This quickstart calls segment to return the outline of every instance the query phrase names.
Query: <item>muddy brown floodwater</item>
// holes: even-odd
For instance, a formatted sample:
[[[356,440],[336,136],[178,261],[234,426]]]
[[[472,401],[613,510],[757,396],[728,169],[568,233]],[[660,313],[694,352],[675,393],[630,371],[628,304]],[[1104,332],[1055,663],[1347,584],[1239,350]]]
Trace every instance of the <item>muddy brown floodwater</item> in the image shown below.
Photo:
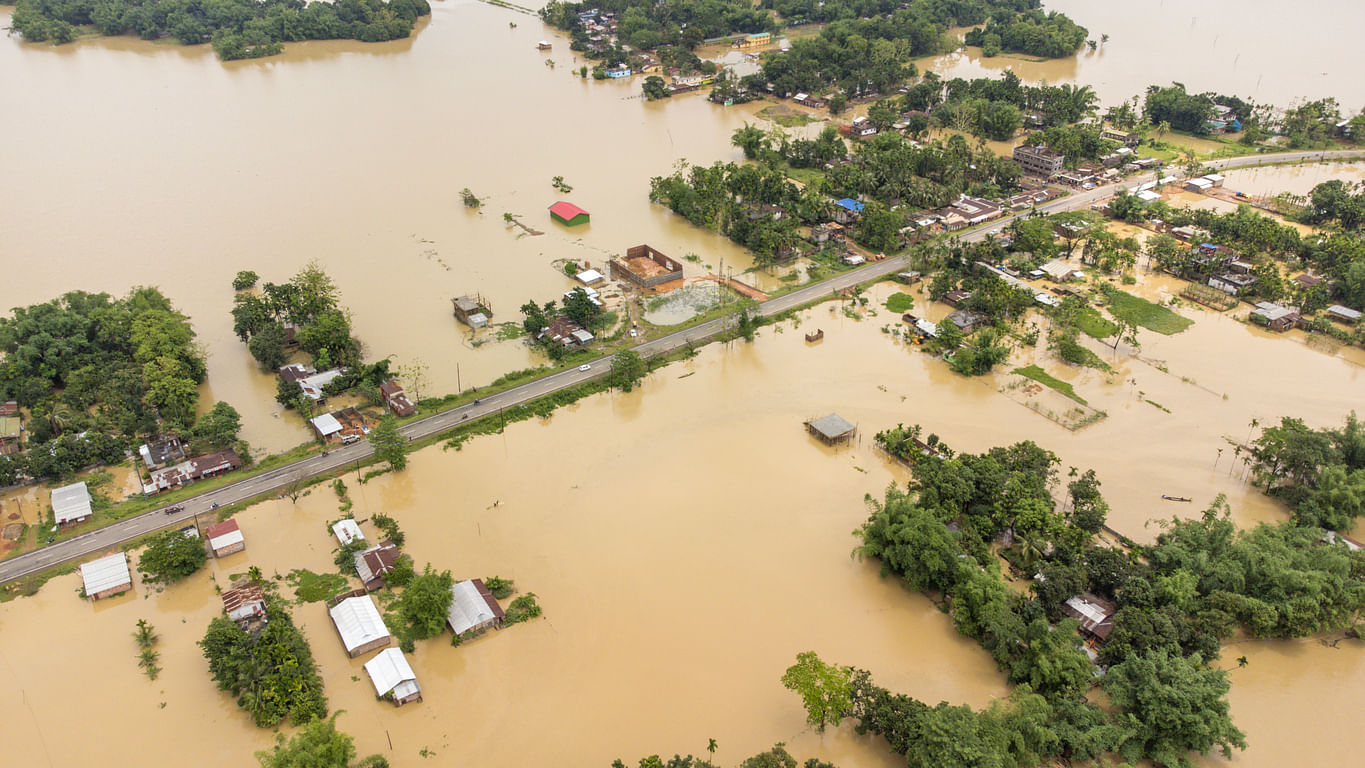
[[[1151,540],[1150,518],[1193,513],[1225,492],[1241,525],[1284,518],[1284,510],[1249,486],[1229,444],[1285,414],[1334,425],[1359,402],[1365,381],[1357,352],[1308,345],[1303,334],[1270,335],[1230,315],[1182,307],[1196,324],[1172,338],[1143,331],[1141,355],[1086,341],[1117,373],[1067,368],[1040,350],[1020,350],[999,375],[967,380],[881,329],[900,321],[883,308],[857,322],[825,304],[750,343],[705,347],[695,359],[654,372],[639,392],[604,394],[448,453],[432,447],[413,455],[408,471],[350,487],[359,518],[383,511],[401,521],[414,557],[465,578],[500,574],[539,596],[547,617],[452,649],[443,638],[420,645],[412,660],[426,700],[398,710],[374,700],[359,661],[346,658],[319,603],[296,607],[345,730],[398,766],[422,765],[423,748],[448,765],[608,764],[613,757],[699,752],[715,737],[725,764],[784,740],[797,753],[856,767],[900,764],[878,740],[855,737],[848,725],[816,736],[778,677],[801,650],[870,669],[880,683],[923,699],[984,705],[1007,690],[993,663],[930,603],[849,556],[866,495],[907,477],[872,447],[872,433],[900,422],[921,424],[961,451],[1032,439],[1060,454],[1064,466],[1095,467],[1113,506],[1111,525],[1136,539]],[[231,275],[245,267],[277,281],[316,258],[334,275],[372,356],[428,363],[431,393],[481,382],[535,361],[515,342],[474,347],[449,315],[450,296],[481,291],[502,322],[526,299],[548,300],[569,288],[554,259],[602,260],[638,242],[718,266],[750,264],[742,251],[647,204],[647,179],[678,162],[738,158],[728,136],[758,108],[720,108],[694,96],[642,104],[637,81],[598,83],[576,79],[566,41],[525,16],[464,0],[439,4],[414,39],[376,46],[341,42],[292,45],[283,57],[224,65],[207,49],[100,39],[57,48],[0,40],[0,102],[24,119],[9,121],[0,260],[17,276],[0,287],[0,306],[33,303],[73,288],[121,293],[137,283],[156,283],[192,317],[211,358],[208,391],[242,410],[247,439],[272,451],[304,440],[299,422],[275,414],[273,379],[257,372],[230,329]],[[0,725],[8,765],[105,765],[114,746],[134,744],[145,765],[243,766],[272,739],[213,687],[194,642],[221,608],[213,589],[255,564],[269,573],[330,569],[335,496],[322,486],[295,504],[272,500],[240,514],[249,548],[160,593],[147,588],[95,605],[76,599],[77,576],[57,577],[36,596],[0,605]],[[1249,50],[1284,50],[1286,29],[1273,25],[1276,45],[1257,46],[1253,26],[1273,11],[1257,3],[1137,4],[1084,4],[1051,3],[1112,40],[1067,76],[1123,96],[1166,78],[1283,103],[1301,81],[1359,102],[1345,65],[1315,81],[1316,57],[1343,56],[1357,5],[1328,2],[1303,56],[1279,54],[1256,91]],[[1233,765],[1349,763],[1344,740],[1365,700],[1365,665],[1350,642],[1333,649],[1313,641],[1233,645],[1233,712],[1252,746]],[[1073,433],[1001,393],[1011,367],[1037,361],[1107,416]],[[860,425],[861,441],[836,453],[811,441],[800,422],[833,410]],[[569,231],[547,222],[551,176],[563,175],[594,223]],[[131,632],[140,617],[158,628],[163,672],[153,683],[139,673]],[[1131,290],[1158,300],[1179,292],[1178,281],[1145,274]],[[545,236],[524,238],[502,225],[502,212],[520,213]],[[29,514],[38,498],[31,490],[5,500],[5,513]],[[913,290],[920,314],[940,319],[948,310]],[[1186,26],[1216,55],[1187,56]],[[460,206],[462,186],[487,199],[479,212]],[[868,293],[876,308],[895,287],[881,284]],[[1162,492],[1194,497],[1190,506],[1161,502]],[[819,327],[825,340],[808,346],[802,333]],[[533,43],[553,37],[555,50],[541,55]]]
[[[985,59],[977,47],[922,62],[920,66],[950,77],[996,76],[1008,67],[1027,82],[1072,82],[1092,86],[1106,107],[1145,93],[1147,86],[1182,82],[1193,92],[1212,91],[1284,107],[1308,99],[1335,97],[1345,111],[1352,113],[1365,103],[1365,86],[1354,70],[1357,31],[1365,27],[1365,6],[1353,0],[1308,0],[1290,5],[1274,0],[1148,0],[1144,2],[1096,2],[1092,0],[1044,0],[1044,10],[1064,12],[1088,31],[1097,44],[1105,33],[1110,39],[1093,51],[1085,47],[1073,58],[1040,61],[1008,54]]]
[[[452,649],[443,638],[421,644],[413,658],[425,701],[397,710],[374,700],[359,661],[346,659],[319,603],[295,609],[321,665],[331,703],[363,750],[389,754],[396,765],[416,765],[423,747],[462,765],[538,764],[569,753],[576,764],[605,765],[615,756],[700,751],[715,737],[727,762],[779,741],[842,765],[895,766],[883,743],[854,736],[847,725],[819,737],[805,729],[798,699],[779,685],[780,672],[803,650],[870,669],[882,683],[933,703],[943,699],[982,705],[1007,689],[989,659],[925,598],[878,577],[876,566],[851,559],[852,531],[867,514],[859,499],[907,476],[872,447],[871,433],[898,422],[919,423],[962,451],[1034,438],[1071,465],[1096,468],[1113,507],[1112,526],[1149,541],[1148,518],[1195,512],[1219,492],[1228,494],[1240,524],[1283,518],[1284,511],[1249,487],[1227,453],[1215,467],[1217,449],[1246,436],[1250,419],[1297,413],[1315,424],[1334,423],[1359,400],[1361,369],[1349,361],[1214,314],[1187,310],[1197,322],[1174,338],[1142,333],[1144,362],[1092,345],[1121,372],[1113,377],[1068,368],[1036,352],[1019,353],[1005,370],[1034,356],[1109,417],[1072,433],[996,391],[1006,376],[966,379],[880,329],[899,320],[884,308],[858,322],[825,304],[806,312],[799,328],[764,329],[755,343],[708,346],[694,359],[654,372],[638,392],[604,394],[449,452],[432,447],[414,454],[408,471],[360,485],[347,476],[358,518],[382,511],[400,520],[415,558],[465,577],[501,575],[539,596],[547,617]],[[324,523],[337,515],[336,496],[323,485],[298,502],[266,502],[240,514],[249,549],[160,594],[147,589],[93,606],[75,598],[76,576],[58,578],[35,597],[0,605],[0,714],[16,764],[75,766],[94,762],[133,728],[142,732],[151,764],[169,764],[193,752],[203,766],[240,766],[269,742],[211,683],[193,644],[219,607],[212,588],[255,563],[268,574],[329,569],[332,543]],[[1329,649],[1307,642],[1237,644],[1225,655],[1250,657],[1249,667],[1234,670],[1233,708],[1252,746],[1235,764],[1272,767],[1286,754],[1337,755],[1331,736],[1346,729],[1365,696],[1358,648]],[[835,410],[862,429],[858,444],[833,452],[804,434],[801,420]],[[164,672],[156,683],[139,676],[130,631],[140,617],[160,630]],[[87,710],[106,713],[83,726],[83,739],[61,738],[76,696]],[[1285,692],[1320,703],[1313,713],[1283,709]],[[1153,297],[1177,286],[1153,278],[1136,289]],[[899,287],[883,284],[868,293],[874,308]],[[1162,503],[1162,492],[1194,496],[1193,505]],[[921,312],[943,313],[911,289]],[[802,334],[819,327],[824,341],[807,345]]]

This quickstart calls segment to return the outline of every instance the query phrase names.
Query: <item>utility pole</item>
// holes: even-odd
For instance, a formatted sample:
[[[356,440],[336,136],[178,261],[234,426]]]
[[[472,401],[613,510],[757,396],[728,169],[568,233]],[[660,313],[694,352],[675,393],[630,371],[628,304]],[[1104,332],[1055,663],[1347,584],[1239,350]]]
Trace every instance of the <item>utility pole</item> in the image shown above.
[[[458,361],[456,365],[457,369],[457,394],[462,393],[462,387],[460,379],[460,369]]]

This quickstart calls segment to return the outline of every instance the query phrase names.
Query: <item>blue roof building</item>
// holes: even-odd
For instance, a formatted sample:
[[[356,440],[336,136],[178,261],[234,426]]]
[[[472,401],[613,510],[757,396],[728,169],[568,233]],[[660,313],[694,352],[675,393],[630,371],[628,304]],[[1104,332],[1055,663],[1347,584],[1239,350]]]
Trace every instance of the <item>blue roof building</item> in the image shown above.
[[[837,201],[835,204],[853,213],[861,213],[865,207],[863,203],[857,201],[850,198],[845,198]]]

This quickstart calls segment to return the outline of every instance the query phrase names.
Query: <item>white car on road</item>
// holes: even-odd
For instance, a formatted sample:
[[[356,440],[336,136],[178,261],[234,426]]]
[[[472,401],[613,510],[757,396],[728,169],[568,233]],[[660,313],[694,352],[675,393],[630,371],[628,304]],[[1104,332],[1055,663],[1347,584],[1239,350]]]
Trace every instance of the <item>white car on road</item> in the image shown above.
[[[589,371],[591,367],[589,364],[584,364],[580,366],[579,366],[578,370],[581,371]]]

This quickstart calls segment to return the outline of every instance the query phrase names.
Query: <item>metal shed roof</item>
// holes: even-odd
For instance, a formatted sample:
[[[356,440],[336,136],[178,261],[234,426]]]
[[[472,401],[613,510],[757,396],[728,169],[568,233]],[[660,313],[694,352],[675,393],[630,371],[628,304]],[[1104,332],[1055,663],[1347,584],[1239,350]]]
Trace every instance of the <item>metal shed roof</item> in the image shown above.
[[[354,649],[376,640],[390,636],[388,631],[372,599],[367,595],[347,598],[330,609],[329,613],[348,653]]]
[[[91,516],[91,500],[86,483],[82,481],[55,489],[51,493],[51,501],[54,513],[55,522],[60,523],[81,519]]]
[[[337,433],[341,431],[342,427],[338,420],[331,413],[327,413],[310,420],[311,422],[321,435],[325,436]]]
[[[829,439],[833,439],[852,431],[855,427],[840,416],[834,413],[810,421],[810,426]]]
[[[125,553],[118,553],[80,565],[86,595],[92,595],[126,584],[131,584],[131,577]]]
[[[402,699],[420,690],[413,672],[404,655],[400,649],[391,647],[381,651],[372,659],[363,665],[376,689],[376,695],[381,697],[393,690],[395,698]]]
[[[447,613],[448,623],[455,634],[459,635],[478,625],[503,615],[495,600],[490,606],[491,596],[486,597],[473,580],[466,580],[452,585],[453,599]]]
[[[210,546],[215,551],[244,541],[244,538],[235,519],[231,519],[208,527],[205,532]]]
[[[365,536],[354,519],[347,518],[339,521],[332,526],[332,530],[340,543],[344,545],[356,540],[365,540]]]

